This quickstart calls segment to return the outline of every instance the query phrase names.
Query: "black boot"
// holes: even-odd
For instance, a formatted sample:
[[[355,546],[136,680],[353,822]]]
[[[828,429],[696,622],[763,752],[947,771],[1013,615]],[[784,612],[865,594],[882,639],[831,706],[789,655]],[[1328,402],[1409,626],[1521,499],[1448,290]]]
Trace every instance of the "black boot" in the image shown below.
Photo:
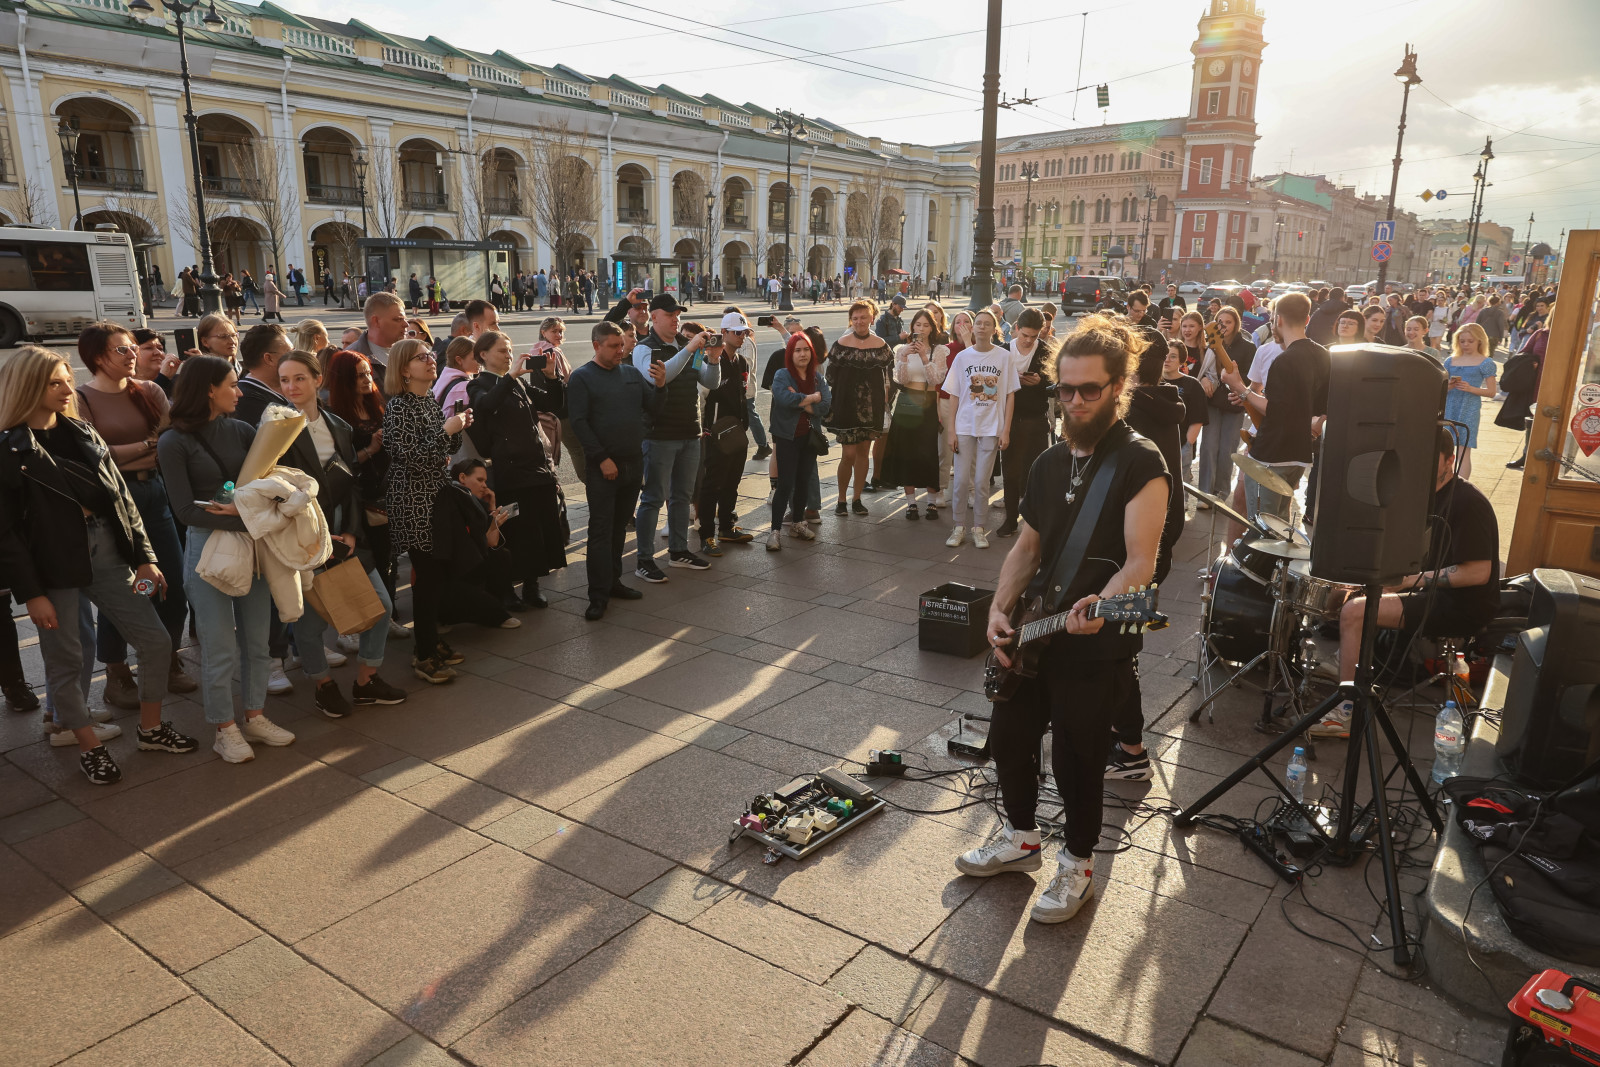
[[[526,608],[543,609],[549,607],[549,600],[540,592],[536,579],[528,579],[523,582],[522,600]]]

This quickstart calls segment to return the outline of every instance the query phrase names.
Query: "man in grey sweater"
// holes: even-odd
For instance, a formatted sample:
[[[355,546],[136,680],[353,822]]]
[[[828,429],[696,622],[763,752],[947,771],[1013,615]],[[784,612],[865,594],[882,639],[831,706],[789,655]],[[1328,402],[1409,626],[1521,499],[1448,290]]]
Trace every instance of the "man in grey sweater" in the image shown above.
[[[648,377],[628,362],[623,331],[614,321],[601,321],[591,331],[594,361],[574,369],[567,385],[567,407],[572,428],[586,455],[585,481],[589,510],[587,561],[589,604],[584,617],[592,621],[602,618],[611,598],[637,600],[644,594],[620,581],[626,520],[633,513],[643,479],[643,439],[645,423],[659,413],[665,399],[666,371],[663,363],[652,363]]]

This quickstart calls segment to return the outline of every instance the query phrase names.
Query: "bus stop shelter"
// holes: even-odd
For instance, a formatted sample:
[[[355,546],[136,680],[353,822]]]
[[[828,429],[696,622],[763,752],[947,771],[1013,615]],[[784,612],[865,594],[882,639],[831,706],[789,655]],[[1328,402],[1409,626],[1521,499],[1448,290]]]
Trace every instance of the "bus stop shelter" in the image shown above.
[[[397,292],[406,296],[412,273],[426,289],[429,277],[436,279],[449,300],[460,302],[489,296],[491,278],[498,273],[506,291],[510,290],[509,268],[513,246],[504,242],[438,240],[414,238],[362,238],[358,242],[366,268],[369,289],[381,288],[387,279],[394,279]]]

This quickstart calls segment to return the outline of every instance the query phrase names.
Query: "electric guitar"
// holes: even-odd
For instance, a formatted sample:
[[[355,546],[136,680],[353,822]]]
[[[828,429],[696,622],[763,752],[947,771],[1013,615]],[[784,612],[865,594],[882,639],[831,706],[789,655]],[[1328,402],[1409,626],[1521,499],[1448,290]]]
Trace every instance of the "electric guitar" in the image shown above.
[[[1223,341],[1220,326],[1215,321],[1205,324],[1204,333],[1208,347],[1215,355],[1219,369],[1218,386],[1226,390],[1228,386],[1221,381],[1220,373],[1226,371],[1237,371],[1237,365],[1227,351]],[[1251,423],[1259,430],[1263,418],[1247,403],[1240,403]],[[1251,443],[1252,437],[1248,431],[1240,429],[1241,442],[1247,445]]]
[[[1069,611],[1046,615],[1043,596],[1037,596],[1025,602],[1020,600],[1011,613],[1010,622],[1015,632],[1008,649],[1013,662],[1010,667],[1003,665],[991,650],[986,660],[984,679],[985,696],[990,702],[1010,699],[1023,679],[1037,675],[1039,655],[1046,639],[1066,629]],[[1139,632],[1164,628],[1169,618],[1155,610],[1157,586],[1152,585],[1096,601],[1085,612],[1089,619],[1099,618],[1118,624],[1122,633]]]

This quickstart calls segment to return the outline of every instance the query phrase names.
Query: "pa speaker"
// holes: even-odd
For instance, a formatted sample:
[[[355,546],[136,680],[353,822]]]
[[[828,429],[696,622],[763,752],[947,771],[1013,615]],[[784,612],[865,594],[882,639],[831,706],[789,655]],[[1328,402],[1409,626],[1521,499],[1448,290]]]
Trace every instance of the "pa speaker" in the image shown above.
[[[1382,345],[1356,345],[1331,348],[1327,421],[1321,449],[1315,532],[1312,547],[1312,574],[1331,581],[1358,585],[1385,584],[1420,570],[1427,547],[1427,530],[1437,471],[1437,435],[1448,380],[1440,364],[1423,352]]]
[[[1497,751],[1513,775],[1540,788],[1558,787],[1600,757],[1600,580],[1562,570],[1538,569],[1533,572],[1533,596],[1529,611],[1529,628],[1519,635],[1504,706]]]

